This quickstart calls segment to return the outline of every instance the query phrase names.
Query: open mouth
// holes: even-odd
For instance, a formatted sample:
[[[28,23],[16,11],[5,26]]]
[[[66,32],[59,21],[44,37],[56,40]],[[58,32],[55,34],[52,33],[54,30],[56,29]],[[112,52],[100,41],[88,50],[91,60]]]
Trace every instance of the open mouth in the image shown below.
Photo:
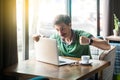
[[[65,37],[66,35],[66,33],[61,34],[62,37]]]

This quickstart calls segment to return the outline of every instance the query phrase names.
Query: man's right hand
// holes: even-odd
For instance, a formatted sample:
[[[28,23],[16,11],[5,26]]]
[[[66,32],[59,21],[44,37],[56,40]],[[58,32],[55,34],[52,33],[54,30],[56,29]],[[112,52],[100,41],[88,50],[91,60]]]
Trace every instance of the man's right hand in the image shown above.
[[[33,35],[32,37],[34,41],[38,42],[41,36],[39,35]]]

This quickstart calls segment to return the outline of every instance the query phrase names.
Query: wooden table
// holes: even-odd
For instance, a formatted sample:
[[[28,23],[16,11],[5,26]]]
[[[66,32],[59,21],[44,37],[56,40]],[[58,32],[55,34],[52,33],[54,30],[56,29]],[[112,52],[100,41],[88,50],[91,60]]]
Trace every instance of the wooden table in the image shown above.
[[[80,65],[82,64],[76,65],[69,65],[59,66],[48,64],[34,60],[27,60],[25,61],[24,61],[9,67],[4,71],[6,75],[13,75],[18,76],[20,77],[25,75],[40,76],[44,76],[50,78],[50,80],[76,80],[80,79],[78,80],[83,80],[101,71],[110,65],[110,62],[106,61],[96,60],[92,60],[91,59],[92,63],[91,65]],[[79,60],[79,58],[78,58],[72,58],[70,59]]]

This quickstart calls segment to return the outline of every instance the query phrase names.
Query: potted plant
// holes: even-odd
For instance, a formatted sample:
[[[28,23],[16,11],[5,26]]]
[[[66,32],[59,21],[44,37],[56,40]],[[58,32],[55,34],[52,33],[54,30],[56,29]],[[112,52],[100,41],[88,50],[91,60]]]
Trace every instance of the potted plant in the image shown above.
[[[118,36],[120,31],[120,26],[119,28],[120,24],[119,20],[115,14],[114,15],[114,27],[113,32],[114,36]]]

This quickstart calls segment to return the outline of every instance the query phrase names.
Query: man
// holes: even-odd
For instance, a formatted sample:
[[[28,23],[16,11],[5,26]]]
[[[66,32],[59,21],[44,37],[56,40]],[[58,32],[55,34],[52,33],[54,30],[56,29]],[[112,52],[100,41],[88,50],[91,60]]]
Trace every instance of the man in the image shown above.
[[[59,15],[55,18],[54,23],[54,28],[56,29],[57,33],[49,37],[52,38],[53,38],[57,40],[58,47],[59,51],[59,55],[62,56],[78,57],[79,59],[81,56],[82,55],[90,55],[89,45],[91,45],[97,47],[101,49],[106,50],[110,49],[110,45],[107,42],[107,41],[100,39],[96,39],[98,38],[93,37],[93,35],[87,32],[80,30],[73,30],[71,26],[71,20],[69,16],[65,15]],[[37,36],[33,36],[33,40],[38,41],[41,36],[42,35],[35,35]]]

